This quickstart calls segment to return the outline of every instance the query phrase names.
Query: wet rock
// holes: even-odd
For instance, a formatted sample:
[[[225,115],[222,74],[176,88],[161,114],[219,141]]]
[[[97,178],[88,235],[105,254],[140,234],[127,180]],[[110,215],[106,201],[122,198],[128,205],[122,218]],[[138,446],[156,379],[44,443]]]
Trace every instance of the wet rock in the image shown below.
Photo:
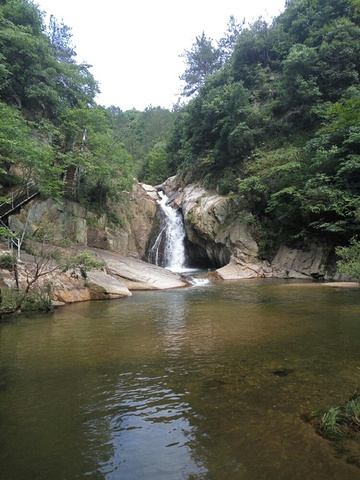
[[[241,219],[237,213],[237,207],[232,199],[209,192],[200,185],[187,185],[184,189],[176,177],[172,177],[161,185],[168,196],[178,193],[176,200],[183,212],[185,226],[189,244],[188,250],[193,257],[203,264],[207,261],[218,268],[217,273],[219,277],[225,280],[248,278],[266,278],[270,277],[281,278],[342,280],[349,280],[337,273],[336,262],[329,248],[314,244],[305,250],[291,248],[285,245],[281,246],[272,261],[260,258],[258,245],[252,234],[252,226]]]
[[[181,288],[188,284],[181,276],[163,268],[129,257],[122,256],[114,253],[95,249],[87,249],[98,257],[104,259],[107,265],[106,272],[111,276],[120,279],[123,284],[130,290],[145,290],[162,289]]]

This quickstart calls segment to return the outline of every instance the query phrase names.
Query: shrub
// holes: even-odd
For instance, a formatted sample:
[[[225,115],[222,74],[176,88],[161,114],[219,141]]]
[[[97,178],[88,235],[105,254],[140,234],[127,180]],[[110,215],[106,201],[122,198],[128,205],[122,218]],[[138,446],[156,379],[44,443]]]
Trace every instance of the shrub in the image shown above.
[[[15,259],[12,254],[6,253],[0,256],[0,269],[5,269],[11,271],[13,271],[14,267],[16,263],[16,259]]]
[[[355,281],[360,283],[360,242],[353,238],[350,242],[350,245],[347,247],[336,247],[336,254],[341,258],[337,263],[340,273],[347,275]]]

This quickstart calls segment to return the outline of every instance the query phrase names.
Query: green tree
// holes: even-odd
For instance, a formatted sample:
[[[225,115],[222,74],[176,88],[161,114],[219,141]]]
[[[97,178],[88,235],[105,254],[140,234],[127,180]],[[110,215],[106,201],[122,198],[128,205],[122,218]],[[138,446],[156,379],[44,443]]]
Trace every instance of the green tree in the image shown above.
[[[51,14],[49,21],[47,29],[47,35],[49,39],[53,53],[57,60],[61,62],[75,63],[74,59],[76,55],[75,51],[72,45],[72,37],[71,28],[66,25],[62,22],[60,22]]]
[[[191,50],[185,50],[181,56],[185,59],[186,68],[184,73],[179,78],[185,82],[185,85],[183,91],[183,96],[190,97],[199,91],[200,88],[204,83],[207,77],[218,71],[221,65],[220,50],[213,46],[212,39],[206,37],[204,31],[201,36],[196,37],[195,41],[192,46]]]
[[[133,110],[122,112],[119,108],[113,107],[107,109],[110,125],[116,136],[124,145],[126,149],[131,155],[134,165],[134,173],[142,181],[146,175],[147,163],[146,157],[155,147],[159,143],[165,142],[169,137],[177,112],[159,107],[148,106],[143,112]]]
[[[167,154],[165,141],[161,143],[155,144],[153,149],[149,151],[145,159],[144,174],[143,181],[153,185],[160,184],[170,176],[170,171],[167,159],[168,154]]]
[[[60,128],[61,134],[59,148],[60,153],[59,157],[66,168],[66,182],[68,193],[74,193],[76,198],[100,207],[110,206],[106,202],[117,200],[123,190],[131,188],[133,182],[132,165],[131,157],[109,123],[109,118],[105,109],[99,106],[93,107],[84,106],[82,107],[69,109],[63,114]]]
[[[0,27],[1,31],[0,42],[1,55],[0,60],[0,95],[3,101],[9,104],[15,104],[27,117],[37,120],[44,117],[55,120],[63,107],[76,106],[81,102],[92,104],[98,89],[97,83],[89,71],[89,64],[77,64],[73,59],[74,52],[70,45],[70,35],[68,27],[56,24],[53,20],[49,35],[51,39],[46,35],[40,12],[34,4],[25,0],[8,0],[0,6]]]
[[[234,16],[231,15],[228,22],[226,30],[223,37],[218,41],[218,46],[220,53],[221,63],[223,64],[227,62],[231,57],[233,53],[240,34],[245,23],[245,19],[243,19],[242,23],[238,23]]]
[[[348,276],[360,284],[360,242],[354,238],[350,242],[349,246],[340,246],[336,248],[336,252],[340,259],[337,263],[340,273]]]
[[[60,194],[62,182],[60,177],[62,169],[54,164],[55,158],[52,148],[48,145],[43,143],[41,139],[37,137],[36,133],[21,115],[19,111],[0,102],[0,167],[2,171],[2,184],[5,188],[9,183],[16,183],[25,189],[29,182],[33,183],[40,192],[46,195],[56,197]]]

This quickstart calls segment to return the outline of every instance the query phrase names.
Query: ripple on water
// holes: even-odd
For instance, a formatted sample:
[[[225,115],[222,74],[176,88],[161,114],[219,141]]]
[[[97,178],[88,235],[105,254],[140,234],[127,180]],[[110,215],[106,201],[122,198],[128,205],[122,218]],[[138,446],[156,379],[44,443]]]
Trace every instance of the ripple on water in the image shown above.
[[[323,287],[289,287],[288,282],[258,281],[216,282],[205,288],[191,288],[162,292],[138,292],[126,300],[75,305],[56,311],[54,315],[34,317],[0,327],[0,477],[9,480],[70,480],[88,477],[95,480],[184,480],[204,478],[214,480],[314,480],[359,479],[359,470],[335,455],[331,445],[317,435],[309,424],[303,423],[302,414],[342,403],[360,384],[360,307],[358,291],[329,290]]]
[[[107,392],[103,394],[99,393],[93,412],[87,412],[89,429],[99,429],[99,413],[103,412],[111,433],[111,440],[112,454],[102,469],[107,479],[118,478],[125,479],[154,478],[158,479],[177,480],[181,478],[187,478],[191,474],[201,474],[207,470],[192,458],[191,449],[191,444],[194,440],[194,427],[190,424],[191,408],[184,398],[185,393],[175,393],[172,389],[167,387],[165,377],[158,377],[152,378],[136,374],[128,375],[121,377],[114,393],[110,396]]]

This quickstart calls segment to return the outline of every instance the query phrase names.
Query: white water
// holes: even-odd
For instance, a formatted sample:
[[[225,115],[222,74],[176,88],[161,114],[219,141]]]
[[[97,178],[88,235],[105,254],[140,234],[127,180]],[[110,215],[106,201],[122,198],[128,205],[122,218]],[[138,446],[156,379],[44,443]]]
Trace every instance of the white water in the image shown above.
[[[161,198],[158,203],[162,212],[163,217],[161,222],[160,231],[150,252],[149,260],[158,265],[177,273],[188,274],[186,277],[187,281],[194,286],[204,286],[212,284],[208,279],[195,276],[199,269],[190,268],[186,267],[186,261],[185,240],[186,234],[182,216],[180,212],[171,207],[168,203],[169,198],[162,192],[158,192]]]
[[[151,251],[153,257],[156,265],[162,264],[162,266],[174,272],[182,272],[187,271],[185,264],[186,258],[184,241],[185,239],[185,230],[181,213],[167,204],[169,198],[162,192],[158,192],[161,198],[158,202],[164,216],[163,225]],[[161,245],[164,245],[164,251],[162,263],[159,261]]]
[[[211,285],[211,283],[209,279],[205,278],[200,278],[192,276],[190,276],[186,279],[194,286],[199,286],[203,287],[204,286]]]

